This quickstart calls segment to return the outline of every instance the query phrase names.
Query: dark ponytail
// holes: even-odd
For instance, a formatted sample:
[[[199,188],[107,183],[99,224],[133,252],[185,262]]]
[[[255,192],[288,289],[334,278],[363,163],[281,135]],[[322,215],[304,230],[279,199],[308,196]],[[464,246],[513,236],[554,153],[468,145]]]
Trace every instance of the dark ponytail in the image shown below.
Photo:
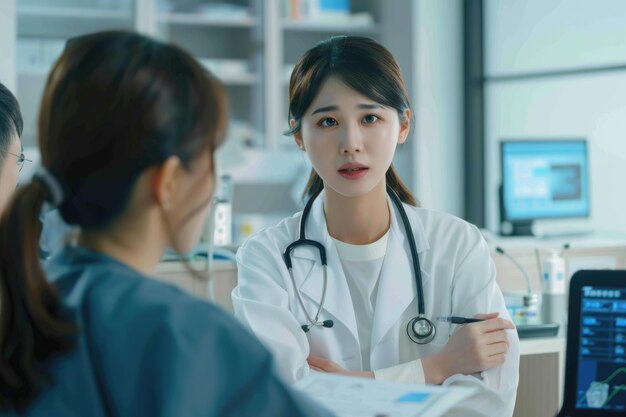
[[[300,131],[302,117],[317,95],[324,81],[334,75],[351,88],[378,103],[396,110],[401,121],[405,123],[405,111],[410,108],[408,95],[398,63],[387,49],[372,39],[358,36],[337,36],[321,42],[306,52],[296,65],[291,76],[289,88],[289,119],[295,122],[294,126],[284,134],[292,135]],[[401,180],[392,164],[386,172],[386,182],[398,195],[403,202],[415,206],[420,204]],[[304,196],[311,196],[322,190],[324,183],[313,169],[304,192]]]
[[[70,349],[78,330],[64,309],[55,286],[46,279],[39,260],[40,214],[45,199],[57,207],[64,220],[86,232],[105,229],[126,209],[134,186],[142,173],[174,156],[179,158],[184,168],[190,170],[201,154],[212,156],[224,137],[227,121],[226,97],[222,85],[188,53],[177,47],[159,42],[136,33],[115,31],[91,34],[71,41],[52,69],[43,94],[38,122],[38,135],[43,171],[36,175],[34,181],[18,190],[0,220],[0,409],[23,410],[49,382],[41,366],[43,361]]]
[[[0,221],[0,409],[11,408],[23,410],[33,396],[47,384],[46,378],[39,368],[41,362],[57,354],[67,351],[71,348],[75,327],[70,321],[64,318],[55,287],[47,281],[42,269],[39,257],[39,243],[41,224],[38,220],[47,192],[44,186],[37,182],[33,182],[17,190],[10,204],[6,207]]]

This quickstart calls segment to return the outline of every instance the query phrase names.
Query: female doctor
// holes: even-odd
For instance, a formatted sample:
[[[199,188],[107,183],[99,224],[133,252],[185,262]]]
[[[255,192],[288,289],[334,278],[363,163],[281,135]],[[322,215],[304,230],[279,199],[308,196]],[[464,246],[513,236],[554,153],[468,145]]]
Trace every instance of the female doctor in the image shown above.
[[[397,145],[405,141],[410,131],[411,112],[400,70],[393,56],[383,47],[367,37],[333,37],[306,52],[294,69],[290,82],[290,133],[314,166],[306,191],[310,201],[302,212],[254,235],[238,250],[238,285],[232,293],[235,313],[276,356],[280,373],[292,382],[314,371],[334,372],[403,382],[474,386],[478,392],[455,410],[460,415],[512,416],[518,380],[519,343],[496,281],[489,250],[477,228],[453,216],[417,207],[416,201],[398,177],[391,163]],[[434,322],[437,316],[479,317],[484,321],[462,325]]]

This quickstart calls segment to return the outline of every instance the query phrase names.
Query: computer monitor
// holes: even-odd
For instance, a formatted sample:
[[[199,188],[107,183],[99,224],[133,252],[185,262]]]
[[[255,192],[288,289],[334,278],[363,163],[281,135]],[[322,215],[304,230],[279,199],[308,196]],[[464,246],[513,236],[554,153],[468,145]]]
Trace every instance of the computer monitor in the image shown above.
[[[502,183],[500,197],[501,221],[509,225],[509,234],[518,235],[532,235],[532,222],[537,219],[551,219],[581,217],[588,217],[590,213],[587,145],[586,140],[578,139],[576,140],[506,140],[501,142],[501,161]]]

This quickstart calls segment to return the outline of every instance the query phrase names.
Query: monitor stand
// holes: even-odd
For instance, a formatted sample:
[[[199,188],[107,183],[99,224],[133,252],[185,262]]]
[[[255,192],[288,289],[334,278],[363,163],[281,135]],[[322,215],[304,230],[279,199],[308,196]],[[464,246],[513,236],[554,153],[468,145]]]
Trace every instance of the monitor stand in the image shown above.
[[[500,230],[500,235],[505,236],[520,236],[533,237],[545,239],[553,238],[583,236],[595,234],[593,228],[590,224],[585,226],[568,224],[558,226],[554,225],[549,225],[540,221],[537,222],[530,220],[528,221],[505,221],[501,223]]]
[[[578,219],[575,221],[562,220],[557,222],[553,221],[552,222],[544,221],[535,221],[533,225],[533,234],[538,237],[543,238],[570,237],[585,236],[594,234],[594,228],[592,223],[583,219]]]
[[[533,220],[527,221],[518,221],[510,222],[508,221],[502,222],[500,229],[500,234],[504,236],[534,236],[533,229]]]

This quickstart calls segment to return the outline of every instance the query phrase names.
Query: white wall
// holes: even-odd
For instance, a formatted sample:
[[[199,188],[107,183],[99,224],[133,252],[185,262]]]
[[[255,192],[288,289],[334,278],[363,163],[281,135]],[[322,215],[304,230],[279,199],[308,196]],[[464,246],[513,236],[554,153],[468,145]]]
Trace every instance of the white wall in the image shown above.
[[[597,229],[626,232],[626,187],[622,184],[626,178],[626,70],[517,80],[487,82],[485,87],[486,115],[486,183],[488,227],[495,230],[498,223],[497,186],[500,180],[499,141],[508,138],[587,138],[589,142],[591,198],[591,220]],[[626,65],[626,2],[618,0],[528,0],[521,2],[494,0],[485,0],[485,22],[486,74],[492,76],[599,67],[614,65]]]
[[[416,139],[414,172],[417,195],[425,207],[444,211],[461,216],[464,210],[463,195],[463,172],[464,168],[463,149],[463,46],[462,42],[463,18],[463,2],[455,0],[418,0],[413,22],[417,40],[417,83],[412,95],[414,99]]]
[[[15,6],[15,0],[0,0],[0,81],[10,90],[15,94],[17,84],[16,69],[14,64],[15,60],[15,41],[16,37]]]
[[[626,63],[626,2],[621,0],[484,0],[484,6],[485,54],[486,52],[485,73],[490,75],[561,69],[594,67]]]

